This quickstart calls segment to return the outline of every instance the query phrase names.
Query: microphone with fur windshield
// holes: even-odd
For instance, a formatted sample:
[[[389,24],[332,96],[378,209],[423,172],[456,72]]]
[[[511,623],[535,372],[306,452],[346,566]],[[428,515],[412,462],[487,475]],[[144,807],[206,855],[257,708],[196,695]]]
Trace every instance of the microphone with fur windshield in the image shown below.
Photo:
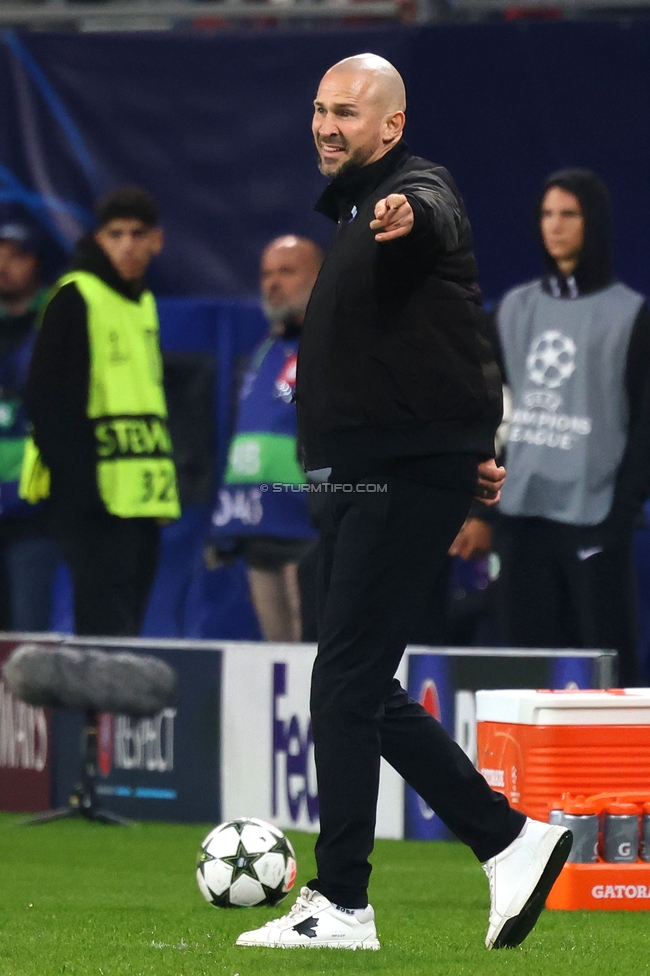
[[[111,653],[91,648],[57,647],[29,643],[21,645],[13,651],[3,666],[3,678],[13,696],[31,705],[45,707],[65,707],[102,712],[122,713],[137,717],[152,716],[171,704],[176,686],[176,673],[172,667],[157,657],[124,652]]]
[[[176,685],[176,672],[170,665],[153,656],[122,652],[111,653],[97,649],[25,643],[15,649],[5,663],[2,670],[5,682],[14,697],[33,706],[80,709],[85,713],[81,749],[79,778],[66,807],[38,815],[27,822],[35,824],[63,818],[79,817],[103,823],[127,825],[131,822],[116,812],[98,808],[96,785],[98,771],[98,724],[100,712],[119,713],[141,718],[154,715],[172,703]]]

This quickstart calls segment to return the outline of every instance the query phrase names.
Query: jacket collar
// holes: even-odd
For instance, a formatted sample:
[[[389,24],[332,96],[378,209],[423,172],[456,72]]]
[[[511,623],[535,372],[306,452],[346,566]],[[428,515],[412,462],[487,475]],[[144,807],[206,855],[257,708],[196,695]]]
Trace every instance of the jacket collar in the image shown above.
[[[582,296],[577,281],[573,275],[566,276],[558,272],[556,275],[551,275],[545,276],[542,280],[542,284],[543,290],[555,298],[574,299]]]
[[[585,284],[576,273],[569,276],[565,276],[559,273],[545,276],[542,280],[542,287],[545,292],[555,298],[572,300],[604,289],[614,282],[614,277],[597,282],[593,280]]]
[[[360,206],[395,170],[399,168],[410,154],[405,141],[401,140],[397,145],[377,161],[366,166],[344,173],[341,177],[333,179],[317,202],[314,210],[337,222],[342,216],[349,216],[352,205]]]
[[[76,247],[71,264],[71,270],[80,270],[90,272],[100,279],[112,289],[132,301],[138,301],[146,288],[144,280],[130,282],[121,278],[106,254],[96,242],[92,233],[88,233],[80,239]]]

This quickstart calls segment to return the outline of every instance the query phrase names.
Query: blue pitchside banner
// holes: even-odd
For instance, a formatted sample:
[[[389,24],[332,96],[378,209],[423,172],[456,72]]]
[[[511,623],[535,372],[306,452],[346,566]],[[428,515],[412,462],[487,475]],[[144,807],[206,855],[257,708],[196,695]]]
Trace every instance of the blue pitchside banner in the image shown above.
[[[145,183],[160,200],[168,244],[152,272],[157,293],[247,296],[256,293],[259,254],[274,235],[294,231],[327,243],[332,226],[312,208],[325,183],[317,171],[310,132],[311,104],[321,72],[340,58],[368,49],[391,59],[404,74],[409,95],[407,138],[412,150],[447,166],[460,186],[472,220],[484,294],[494,301],[508,288],[537,274],[540,266],[532,225],[533,202],[543,177],[559,167],[581,165],[596,169],[611,186],[615,209],[615,266],[623,280],[647,293],[650,289],[647,230],[650,225],[650,131],[645,121],[650,95],[650,21],[618,21],[495,24],[427,27],[383,27],[312,31],[225,31],[220,34],[0,34],[0,205],[19,205],[37,216],[62,248],[68,248],[88,222],[94,197],[121,182]]]
[[[99,717],[97,795],[101,807],[135,819],[214,823],[243,815],[260,817],[284,828],[318,831],[318,796],[308,695],[316,645],[275,643],[67,639],[59,635],[43,635],[38,642],[152,654],[174,666],[178,678],[175,700],[155,717],[143,719],[105,713]],[[397,674],[412,696],[437,718],[475,763],[477,750],[475,691],[482,688],[612,687],[615,652],[429,648],[411,646]],[[65,709],[46,712],[13,699],[0,677],[0,810],[33,811],[65,806],[80,776],[82,713]],[[377,812],[377,837],[449,840],[450,833],[423,800],[383,761]],[[35,635],[0,635],[0,665],[18,644]]]
[[[450,683],[450,671],[451,659],[441,654],[419,654],[409,657],[408,678],[408,689],[410,696],[416,700],[431,714],[440,721],[447,732],[453,737],[454,733],[455,690]],[[445,826],[423,799],[411,787],[405,786],[405,811],[404,832],[406,837],[421,839],[449,839],[451,835]]]
[[[135,718],[125,715],[102,714],[99,718],[97,799],[101,807],[129,818],[187,822],[219,822],[221,807],[220,753],[221,725],[221,651],[213,648],[149,645],[141,641],[135,646],[116,641],[111,644],[118,650],[153,654],[175,668],[177,676],[177,689],[174,703],[152,718]],[[82,714],[71,710],[59,710],[53,716],[53,733],[56,743],[52,763],[53,807],[65,806],[79,776],[80,764],[79,746],[82,723]],[[94,644],[108,650],[111,645]]]

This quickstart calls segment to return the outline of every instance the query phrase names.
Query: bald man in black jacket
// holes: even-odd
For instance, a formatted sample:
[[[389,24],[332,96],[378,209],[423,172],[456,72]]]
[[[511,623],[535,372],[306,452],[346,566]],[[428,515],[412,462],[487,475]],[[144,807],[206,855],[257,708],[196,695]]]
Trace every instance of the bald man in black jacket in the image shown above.
[[[239,937],[240,945],[378,948],[373,909],[367,900],[381,755],[390,763],[479,858],[490,880],[491,908],[487,947],[518,945],[531,930],[571,845],[571,832],[527,819],[490,787],[442,726],[401,688],[394,675],[427,596],[475,495],[495,502],[505,473],[494,462],[494,435],[501,416],[500,376],[482,332],[483,320],[470,227],[461,198],[447,170],[411,155],[403,141],[405,98],[403,81],[393,66],[374,55],[362,55],[336,64],[322,79],[314,105],[313,133],[323,173],[332,179],[316,208],[337,222],[337,231],[308,304],[299,356],[296,394],[300,441],[306,468],[332,467],[320,551],[321,594],[318,654],[313,671],[311,705],[321,831],[315,850],[319,876],[307,884],[288,916]]]

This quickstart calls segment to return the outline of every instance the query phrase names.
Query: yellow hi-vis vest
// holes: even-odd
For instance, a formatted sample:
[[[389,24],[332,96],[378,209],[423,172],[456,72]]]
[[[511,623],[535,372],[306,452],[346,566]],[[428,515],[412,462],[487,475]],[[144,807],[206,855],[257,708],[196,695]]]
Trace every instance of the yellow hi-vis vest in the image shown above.
[[[153,295],[146,290],[137,302],[126,299],[90,272],[74,271],[59,279],[51,296],[68,283],[75,283],[86,304],[90,354],[90,376],[87,415],[93,421],[97,459],[97,481],[100,496],[109,512],[123,518],[144,517],[174,519],[181,516],[163,386],[157,311]],[[33,441],[28,441],[21,477],[20,495],[35,503],[50,494],[50,476]]]

